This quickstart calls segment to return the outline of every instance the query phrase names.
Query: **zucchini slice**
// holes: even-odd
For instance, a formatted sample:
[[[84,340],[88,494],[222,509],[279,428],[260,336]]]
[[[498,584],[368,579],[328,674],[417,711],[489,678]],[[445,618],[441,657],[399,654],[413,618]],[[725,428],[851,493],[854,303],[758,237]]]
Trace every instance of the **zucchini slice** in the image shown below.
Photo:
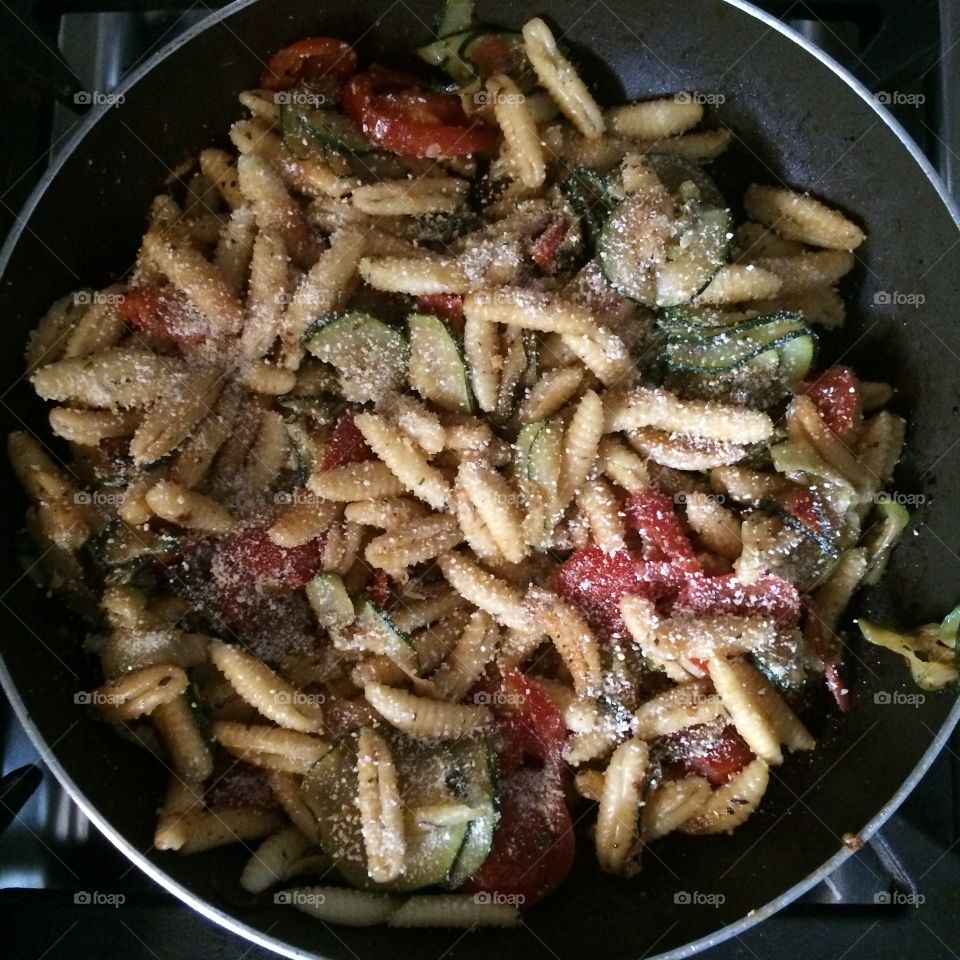
[[[808,344],[799,345],[788,353],[787,362],[792,376],[812,363],[815,340],[814,332],[804,323],[801,314],[777,312],[730,326],[713,329],[704,333],[670,334],[665,349],[665,359],[672,369],[705,372],[728,371],[770,350],[781,349],[793,340],[806,339]]]
[[[409,379],[411,387],[425,399],[450,412],[472,414],[476,406],[467,366],[460,343],[448,326],[439,317],[429,314],[411,314],[408,319],[410,348]]]
[[[650,159],[662,183],[681,207],[681,223],[664,260],[651,267],[652,255],[649,242],[648,212],[644,196],[639,194],[628,197],[608,216],[601,233],[598,247],[601,265],[608,280],[622,293],[648,306],[670,307],[688,303],[707,285],[725,261],[731,236],[731,219],[723,197],[710,179],[701,169],[681,158],[652,155]]]
[[[341,153],[352,156],[364,156],[373,152],[376,148],[359,127],[337,110],[299,106],[293,103],[283,103],[280,107],[280,123],[285,145],[296,156],[310,155],[310,140]]]
[[[179,546],[179,540],[168,533],[158,532],[132,527],[120,519],[114,519],[99,532],[87,540],[83,548],[94,565],[101,572],[143,561],[149,561],[174,554]]]
[[[337,868],[347,881],[358,887],[407,891],[442,883],[449,884],[452,876],[472,875],[489,853],[487,832],[491,840],[495,822],[493,784],[488,759],[489,748],[481,742],[462,741],[453,747],[419,743],[385,731],[397,769],[402,803],[409,815],[405,818],[406,847],[402,876],[387,884],[377,884],[367,876],[366,857],[356,796],[356,745],[352,738],[344,738],[307,773],[301,787],[301,795],[315,817],[323,848],[335,860]],[[430,822],[416,818],[415,810],[466,803],[484,812],[474,821],[443,824]]]
[[[597,243],[598,259],[604,276],[618,292],[640,303],[651,305],[657,303],[658,293],[657,275],[652,268],[658,244],[651,236],[648,227],[648,199],[639,193],[626,198],[604,219]]]
[[[569,202],[580,221],[583,233],[588,245],[591,250],[596,248],[605,223],[620,201],[609,180],[590,168],[582,167],[576,169],[560,183],[559,187],[562,194]]]
[[[686,223],[674,245],[668,252],[666,261],[657,265],[654,281],[655,288],[652,305],[665,307],[688,303],[707,286],[725,261],[731,235],[731,220],[729,212],[724,208],[710,206],[690,199],[686,205]]]
[[[453,791],[468,806],[481,813],[468,823],[465,837],[444,883],[449,889],[457,889],[479,870],[489,855],[498,818],[496,803],[499,774],[497,754],[486,741],[469,739],[457,742],[453,748],[453,771],[450,780]]]
[[[523,38],[519,32],[505,31],[479,25],[444,35],[439,39],[417,50],[418,57],[429,65],[443,69],[455,84],[460,93],[468,93],[478,88],[487,74],[484,65],[489,69],[489,60],[481,55],[481,45],[494,37],[502,46],[503,56],[497,59],[522,61],[523,51]]]
[[[874,524],[866,540],[868,555],[868,567],[861,581],[866,585],[876,585],[883,576],[892,552],[902,533],[910,523],[910,513],[900,504],[892,500],[881,500],[876,507],[876,512],[879,516],[879,521]]]
[[[399,331],[369,314],[357,311],[322,317],[309,327],[303,339],[304,345],[311,354],[335,367],[339,375],[341,388],[344,398],[352,402],[375,401],[403,385],[407,372],[408,350],[407,341]]]
[[[444,38],[456,33],[468,30],[473,22],[474,12],[474,0],[444,0],[442,7],[437,17],[435,32],[437,37]]]
[[[524,529],[532,544],[537,545],[553,526],[559,478],[563,455],[563,423],[558,420],[532,422],[522,428],[516,440],[513,463],[513,474],[524,498],[525,504]]]
[[[320,573],[308,582],[305,588],[306,596],[321,627],[328,631],[336,632],[343,629],[353,623],[356,616],[353,603],[340,576],[333,573]]]
[[[285,414],[292,416],[300,416],[321,426],[327,426],[332,424],[336,418],[335,413],[335,405],[330,398],[314,396],[288,394],[276,397],[276,403]]]
[[[526,474],[528,480],[539,485],[550,497],[556,497],[563,456],[563,439],[564,435],[563,424],[561,420],[551,420],[545,422],[532,441],[529,451]]]
[[[363,632],[368,647],[387,657],[411,675],[416,674],[420,668],[416,650],[409,636],[397,627],[382,609],[369,600],[363,600],[356,621],[358,629]]]
[[[700,200],[711,206],[722,208],[726,206],[726,200],[710,176],[698,165],[682,157],[675,155],[651,153],[646,156],[662,183],[674,196],[685,200],[691,189],[686,184],[692,184],[696,189]]]
[[[291,471],[290,484],[295,487],[303,486],[313,471],[316,461],[317,447],[309,432],[298,419],[292,419],[285,422],[285,426],[290,443],[290,455],[288,461],[288,466]]]

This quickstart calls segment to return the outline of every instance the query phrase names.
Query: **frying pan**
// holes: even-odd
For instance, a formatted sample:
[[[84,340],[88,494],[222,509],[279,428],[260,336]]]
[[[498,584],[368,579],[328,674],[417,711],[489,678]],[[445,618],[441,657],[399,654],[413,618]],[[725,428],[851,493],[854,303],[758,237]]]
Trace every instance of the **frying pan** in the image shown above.
[[[41,596],[17,566],[12,545],[25,503],[8,470],[2,476],[2,627],[3,685],[55,776],[108,838],[158,882],[215,922],[288,956],[437,958],[455,944],[459,958],[684,956],[737,933],[798,897],[848,856],[845,834],[867,839],[904,799],[945,741],[960,714],[953,692],[929,695],[914,707],[894,695],[913,690],[901,660],[876,649],[854,649],[856,711],[817,730],[822,745],[811,755],[791,758],[776,772],[761,811],[733,835],[702,839],[670,837],[645,854],[644,874],[629,882],[604,876],[586,848],[570,880],[557,894],[528,913],[525,930],[473,932],[330,928],[284,906],[246,904],[236,881],[247,851],[230,847],[187,858],[151,851],[151,835],[165,774],[155,762],[86,714],[73,697],[98,683],[97,666],[81,649],[82,629],[66,620],[59,601]],[[959,590],[954,544],[960,542],[956,361],[960,358],[957,215],[923,156],[867,91],[822,54],[752,6],[721,0],[637,0],[614,7],[553,0],[548,8],[604,102],[692,89],[726,96],[713,112],[744,140],[715,171],[732,198],[752,179],[808,188],[853,214],[870,234],[853,280],[850,331],[825,345],[825,361],[842,358],[870,378],[890,378],[910,419],[909,445],[895,488],[927,498],[895,556],[885,585],[861,602],[911,624],[935,619],[955,604]],[[26,335],[53,299],[84,284],[104,285],[132,263],[148,204],[173,166],[202,147],[222,140],[237,112],[236,92],[255,83],[266,53],[307,34],[326,33],[358,41],[361,56],[389,61],[426,38],[437,0],[410,0],[388,7],[378,3],[244,2],[217,12],[138,70],[121,89],[126,102],[90,115],[36,191],[1,256],[3,428],[44,428],[43,412],[22,377],[21,355]],[[506,0],[482,2],[482,18],[515,27],[538,10]]]

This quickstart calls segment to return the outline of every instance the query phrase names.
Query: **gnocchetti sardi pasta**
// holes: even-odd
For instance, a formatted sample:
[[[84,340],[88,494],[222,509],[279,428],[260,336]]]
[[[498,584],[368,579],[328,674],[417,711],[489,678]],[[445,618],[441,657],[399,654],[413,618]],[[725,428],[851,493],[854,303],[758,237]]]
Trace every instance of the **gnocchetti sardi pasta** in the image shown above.
[[[904,442],[905,420],[885,408],[894,391],[817,357],[820,331],[843,325],[847,313],[837,285],[853,268],[866,233],[837,203],[782,184],[749,186],[738,225],[709,164],[737,141],[690,92],[601,106],[545,20],[533,18],[517,32],[476,25],[469,1],[445,0],[437,36],[418,52],[434,81],[359,61],[347,42],[317,36],[275,53],[228,136],[232,149],[206,148],[152,204],[134,267],[118,284],[58,299],[38,322],[25,355],[30,384],[49,405],[49,432],[10,434],[8,455],[29,500],[30,569],[87,617],[105,681],[83,696],[103,722],[154,751],[170,775],[153,841],[172,856],[243,843],[253,854],[237,883],[258,904],[269,896],[330,924],[509,928],[567,878],[583,831],[603,871],[635,878],[650,847],[672,833],[700,836],[739,829],[763,802],[771,770],[818,746],[811,732],[852,706],[844,670],[844,614],[860,584],[878,581],[910,517],[887,491]],[[932,689],[955,680],[955,614],[906,634],[863,621],[865,639],[904,657],[918,682]]]

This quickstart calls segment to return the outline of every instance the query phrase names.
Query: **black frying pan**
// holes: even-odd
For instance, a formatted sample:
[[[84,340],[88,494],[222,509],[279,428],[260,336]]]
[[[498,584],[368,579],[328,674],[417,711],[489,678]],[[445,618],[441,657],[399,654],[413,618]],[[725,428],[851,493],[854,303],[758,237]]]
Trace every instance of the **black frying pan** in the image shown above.
[[[55,773],[107,836],[152,877],[206,915],[239,933],[291,956],[437,958],[456,943],[457,957],[639,957],[659,950],[677,957],[732,935],[790,902],[848,856],[842,837],[872,835],[918,780],[960,716],[953,692],[929,695],[919,707],[878,703],[875,693],[912,690],[901,660],[876,649],[856,648],[855,712],[821,730],[821,748],[778,769],[761,811],[732,837],[666,839],[646,855],[644,874],[629,883],[602,875],[586,851],[567,886],[527,915],[527,931],[461,933],[454,931],[333,930],[285,907],[245,908],[236,881],[247,851],[233,847],[188,858],[150,850],[156,808],[165,777],[159,766],[74,705],[74,693],[98,684],[97,665],[80,650],[81,630],[65,628],[60,602],[43,597],[22,577],[10,546],[2,552],[2,679],[8,695]],[[820,53],[753,8],[721,0],[635,0],[617,7],[553,0],[548,12],[578,52],[603,101],[692,89],[726,95],[716,114],[746,141],[717,166],[717,176],[734,197],[751,178],[809,188],[855,215],[869,233],[851,289],[853,322],[846,334],[827,345],[827,361],[842,357],[867,376],[892,379],[910,419],[909,452],[898,473],[897,489],[929,497],[895,556],[886,585],[865,601],[910,623],[935,619],[956,603],[960,588],[954,545],[960,541],[957,361],[960,357],[957,216],[918,150],[867,93]],[[92,115],[36,191],[4,251],[0,300],[4,429],[44,426],[40,407],[21,379],[24,338],[53,299],[84,284],[103,285],[131,264],[144,223],[144,211],[171,167],[204,146],[221,140],[238,111],[236,91],[255,83],[266,53],[304,35],[326,33],[359,41],[361,56],[385,59],[424,41],[438,0],[407,0],[382,12],[383,3],[258,2],[233,4],[152,60],[124,86],[125,104]],[[25,504],[8,470],[3,475],[3,543],[11,544]],[[540,10],[504,0],[481,2],[483,18],[513,26]],[[920,306],[874,302],[880,292],[924,297]],[[677,903],[694,892],[725,897],[720,906]]]

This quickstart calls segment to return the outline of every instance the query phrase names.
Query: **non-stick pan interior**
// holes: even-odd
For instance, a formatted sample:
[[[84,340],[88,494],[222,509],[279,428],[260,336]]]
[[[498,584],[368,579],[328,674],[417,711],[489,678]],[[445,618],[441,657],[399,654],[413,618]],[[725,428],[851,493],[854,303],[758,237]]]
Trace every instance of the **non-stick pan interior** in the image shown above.
[[[0,648],[27,712],[69,777],[123,839],[195,896],[291,949],[339,958],[440,957],[455,941],[457,957],[636,957],[669,950],[717,931],[781,896],[841,849],[843,836],[863,829],[909,776],[951,711],[952,694],[929,695],[920,703],[883,703],[875,694],[913,691],[900,661],[872,649],[856,648],[855,712],[819,731],[823,745],[811,756],[790,759],[776,774],[762,811],[732,837],[669,839],[647,853],[643,875],[628,883],[603,876],[586,850],[567,886],[528,914],[526,931],[469,933],[331,929],[283,906],[249,906],[235,883],[246,852],[231,848],[188,858],[149,851],[163,773],[152,761],[86,715],[73,696],[97,683],[96,664],[81,651],[82,628],[67,625],[61,601],[41,595],[20,572],[12,546],[25,503],[8,471],[3,472],[3,625]],[[898,550],[886,586],[867,601],[912,622],[936,617],[955,604],[958,593],[958,403],[956,373],[960,339],[956,318],[960,253],[952,217],[919,164],[882,118],[829,67],[759,18],[720,0],[644,0],[612,5],[553,0],[548,10],[605,98],[648,96],[686,88],[725,96],[713,113],[745,141],[718,168],[724,186],[739,189],[753,178],[811,189],[862,221],[871,238],[859,254],[850,332],[825,344],[826,360],[842,357],[869,376],[891,379],[911,420],[909,453],[898,475],[897,490],[928,498],[915,514],[915,531]],[[397,52],[424,41],[435,12],[435,0],[412,0],[396,5],[287,0],[244,6],[174,51],[127,91],[125,102],[102,116],[52,179],[26,220],[0,285],[4,428],[42,425],[41,409],[22,381],[21,351],[28,332],[53,299],[82,285],[103,285],[130,268],[148,205],[172,167],[204,146],[224,142],[226,128],[239,114],[236,91],[255,84],[266,53],[303,35],[326,33],[358,40],[362,56],[397,62]],[[496,0],[479,5],[483,18],[514,27],[541,9]]]

